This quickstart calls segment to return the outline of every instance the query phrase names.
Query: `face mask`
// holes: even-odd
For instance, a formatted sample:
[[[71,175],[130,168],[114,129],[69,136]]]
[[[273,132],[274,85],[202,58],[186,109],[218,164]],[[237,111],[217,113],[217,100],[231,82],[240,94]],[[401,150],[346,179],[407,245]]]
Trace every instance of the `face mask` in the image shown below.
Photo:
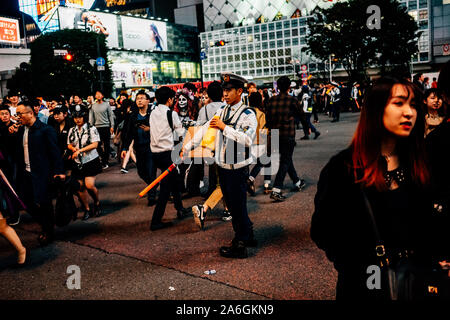
[[[185,109],[187,106],[188,101],[187,98],[181,95],[180,95],[178,99],[179,108],[181,109]]]

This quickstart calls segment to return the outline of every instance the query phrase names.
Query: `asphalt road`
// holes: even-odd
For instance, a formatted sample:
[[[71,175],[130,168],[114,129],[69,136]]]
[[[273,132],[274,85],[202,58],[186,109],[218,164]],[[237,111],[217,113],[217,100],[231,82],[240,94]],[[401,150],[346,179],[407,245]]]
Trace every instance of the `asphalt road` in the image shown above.
[[[27,214],[22,214],[22,222],[16,229],[28,251],[30,264],[19,270],[10,268],[15,261],[15,252],[4,239],[0,239],[0,299],[116,299],[185,300],[214,299],[234,300],[285,299],[327,300],[335,298],[336,273],[332,265],[310,239],[310,224],[319,173],[330,157],[348,145],[355,129],[359,114],[343,113],[340,123],[331,123],[329,118],[322,115],[317,127],[323,134],[316,140],[302,141],[298,140],[303,135],[301,131],[297,132],[297,145],[294,152],[294,163],[299,175],[307,181],[307,188],[297,193],[289,192],[293,182],[287,177],[285,181],[285,191],[288,198],[284,203],[273,203],[268,195],[262,194],[262,176],[257,177],[258,196],[248,198],[249,215],[254,224],[255,237],[260,241],[256,249],[249,249],[250,257],[246,259],[225,259],[218,254],[218,247],[229,243],[233,236],[231,223],[220,220],[221,205],[206,221],[206,230],[199,231],[191,217],[178,221],[172,203],[168,204],[164,220],[174,221],[175,225],[170,228],[153,232],[148,229],[154,208],[147,208],[145,199],[137,199],[137,193],[146,186],[137,176],[136,169],[132,168],[128,174],[121,174],[118,164],[111,167],[98,176],[97,183],[105,212],[103,216],[83,222],[79,220],[56,230],[56,242],[44,248],[38,247],[37,237],[39,229]],[[69,289],[66,282],[72,273],[67,273],[67,268],[74,265],[80,268],[80,289]],[[183,200],[185,208],[203,202],[201,197]],[[215,275],[205,275],[204,270],[217,270]]]

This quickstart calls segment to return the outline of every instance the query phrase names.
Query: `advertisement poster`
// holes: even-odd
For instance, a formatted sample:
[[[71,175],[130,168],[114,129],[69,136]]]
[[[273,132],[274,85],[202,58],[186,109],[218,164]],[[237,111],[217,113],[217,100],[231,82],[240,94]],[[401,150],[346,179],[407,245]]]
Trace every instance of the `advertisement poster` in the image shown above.
[[[20,42],[19,21],[15,19],[11,19],[2,17],[0,17],[0,42],[2,43],[15,44],[20,44]]]
[[[109,53],[108,58],[112,63],[113,80],[117,88],[120,87],[124,82],[126,87],[149,87],[153,85],[153,72],[157,71],[156,63],[147,55],[140,53],[114,51]]]
[[[59,11],[60,29],[78,29],[100,33],[106,35],[107,43],[109,47],[119,47],[117,24],[117,19],[116,15],[91,11],[75,8],[70,8],[60,7]]]
[[[164,22],[160,22],[144,19],[123,16],[121,17],[123,42],[124,48],[131,49],[137,49],[153,51],[167,51],[167,34],[166,25]]]

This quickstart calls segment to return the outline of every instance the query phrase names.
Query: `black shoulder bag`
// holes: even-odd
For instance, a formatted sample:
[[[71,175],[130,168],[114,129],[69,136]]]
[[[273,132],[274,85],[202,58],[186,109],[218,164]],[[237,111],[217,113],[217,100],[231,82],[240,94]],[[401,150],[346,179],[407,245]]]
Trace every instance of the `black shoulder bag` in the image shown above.
[[[421,266],[415,263],[407,251],[387,254],[383,241],[380,236],[371,205],[365,192],[361,190],[363,195],[364,203],[370,218],[372,227],[376,240],[375,250],[381,270],[382,279],[381,284],[390,300],[400,300],[405,301],[430,299],[447,300],[450,298],[450,279],[444,270],[438,268]]]

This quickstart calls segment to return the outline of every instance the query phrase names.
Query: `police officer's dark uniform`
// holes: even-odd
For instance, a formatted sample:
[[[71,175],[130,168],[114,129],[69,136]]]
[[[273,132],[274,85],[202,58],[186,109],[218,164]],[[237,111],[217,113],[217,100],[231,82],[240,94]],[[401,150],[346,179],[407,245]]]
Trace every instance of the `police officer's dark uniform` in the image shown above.
[[[257,128],[257,121],[255,111],[243,103],[239,97],[234,105],[227,105],[220,108],[216,114],[227,125],[223,131],[219,130],[216,138],[215,159],[218,166],[218,174],[220,184],[225,201],[232,216],[232,223],[235,235],[230,247],[220,247],[220,254],[225,257],[236,258],[247,258],[247,251],[246,247],[252,247],[256,246],[257,242],[254,238],[253,231],[253,224],[249,218],[247,208],[247,185],[248,169],[252,161],[250,150]],[[222,74],[224,90],[231,89],[243,89],[247,80],[237,75],[227,73]],[[191,142],[187,143],[184,148],[184,154],[200,143],[203,134],[196,134]],[[203,132],[209,127],[210,121],[203,125]]]

